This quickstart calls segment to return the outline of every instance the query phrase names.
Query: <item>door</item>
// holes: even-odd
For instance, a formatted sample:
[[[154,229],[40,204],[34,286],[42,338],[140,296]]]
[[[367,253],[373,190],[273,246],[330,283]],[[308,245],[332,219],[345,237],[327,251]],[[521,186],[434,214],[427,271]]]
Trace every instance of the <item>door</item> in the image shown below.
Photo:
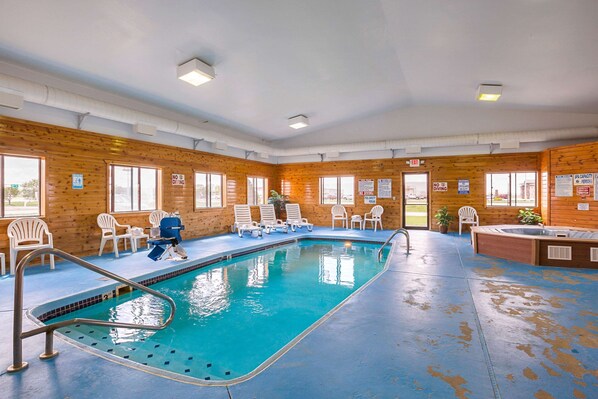
[[[428,173],[403,173],[403,227],[413,229],[429,229],[429,196]]]

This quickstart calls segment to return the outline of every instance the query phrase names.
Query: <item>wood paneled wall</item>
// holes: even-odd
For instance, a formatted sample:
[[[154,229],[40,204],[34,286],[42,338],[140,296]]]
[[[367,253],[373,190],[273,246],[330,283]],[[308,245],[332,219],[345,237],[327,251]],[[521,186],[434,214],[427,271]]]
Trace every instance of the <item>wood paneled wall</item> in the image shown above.
[[[39,156],[45,158],[46,195],[45,220],[53,234],[55,247],[77,255],[97,254],[100,240],[100,232],[96,222],[97,214],[108,211],[108,164],[118,162],[158,167],[162,169],[162,209],[171,212],[179,210],[186,228],[184,237],[188,238],[225,233],[234,221],[233,204],[246,203],[247,197],[246,175],[267,177],[271,185],[278,183],[277,169],[274,165],[144,142],[31,122],[0,117],[0,153]],[[224,208],[194,211],[194,171],[218,172],[226,175],[227,206]],[[119,222],[144,227],[149,226],[149,211],[115,215]],[[8,255],[8,245],[6,229],[11,219],[0,219],[0,250]],[[84,190],[73,190],[71,176],[75,173],[82,173],[84,177]],[[185,174],[186,186],[171,186],[172,173]],[[255,218],[259,217],[259,208],[253,209]]]
[[[302,215],[318,225],[331,225],[331,205],[319,205],[319,177],[351,175],[356,177],[356,191],[358,179],[374,179],[377,188],[377,179],[392,179],[392,189],[395,199],[378,199],[377,203],[384,207],[383,222],[385,228],[394,229],[402,226],[402,173],[429,173],[429,182],[448,182],[448,192],[433,192],[430,186],[430,228],[437,230],[433,215],[438,208],[447,205],[451,214],[456,216],[459,207],[469,205],[477,209],[482,224],[487,225],[494,224],[517,223],[517,213],[519,208],[509,207],[494,207],[490,208],[485,206],[485,173],[525,171],[539,171],[539,153],[524,153],[522,154],[510,154],[422,158],[426,162],[418,168],[408,167],[406,159],[392,159],[290,164],[280,166],[281,184],[286,194],[290,195],[291,201],[300,203],[302,207]],[[356,195],[355,206],[346,206],[349,215],[356,214],[362,215],[370,210],[373,205],[365,205],[363,196]],[[457,194],[457,183],[459,179],[468,179],[470,183],[470,194]],[[458,230],[458,222],[453,222],[450,230]]]
[[[560,226],[572,226],[597,229],[598,227],[598,201],[593,200],[593,194],[585,199],[577,195],[575,185],[572,197],[557,197],[555,194],[555,176],[567,174],[594,173],[598,173],[598,142],[582,144],[551,149],[545,151],[549,164],[548,170],[549,176],[550,199],[548,212],[551,225]],[[577,210],[577,203],[589,203],[589,211],[584,211]]]

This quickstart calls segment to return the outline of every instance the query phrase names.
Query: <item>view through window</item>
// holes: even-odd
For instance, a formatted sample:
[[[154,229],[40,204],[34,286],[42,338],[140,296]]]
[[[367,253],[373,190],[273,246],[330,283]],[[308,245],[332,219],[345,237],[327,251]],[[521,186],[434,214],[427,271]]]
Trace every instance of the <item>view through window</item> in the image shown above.
[[[112,212],[145,211],[149,211],[157,209],[157,192],[158,170],[153,168],[115,165],[111,165],[111,198]]]
[[[0,217],[9,218],[27,216],[41,216],[41,194],[40,190],[41,170],[41,159],[39,158],[0,155],[0,179],[3,189],[1,194],[2,198],[2,209]]]
[[[486,174],[486,206],[507,206],[530,207],[535,207],[537,204],[536,198],[537,176],[537,172],[514,172],[510,173],[496,173]]]
[[[218,208],[223,206],[222,191],[223,176],[221,174],[203,173],[197,172],[195,175],[195,208]]]
[[[320,204],[335,204],[350,205],[354,204],[354,176],[344,176],[342,177],[324,177],[320,178]]]

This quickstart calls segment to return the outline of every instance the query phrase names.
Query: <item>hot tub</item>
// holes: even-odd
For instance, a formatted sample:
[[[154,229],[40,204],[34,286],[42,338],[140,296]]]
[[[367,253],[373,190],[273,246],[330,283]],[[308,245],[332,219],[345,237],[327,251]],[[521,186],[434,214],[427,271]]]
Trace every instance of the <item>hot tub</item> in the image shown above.
[[[598,230],[585,229],[569,227],[551,227],[516,225],[497,225],[495,226],[473,226],[472,231],[472,239],[475,253],[483,254],[534,265],[568,267],[591,268],[598,268]]]

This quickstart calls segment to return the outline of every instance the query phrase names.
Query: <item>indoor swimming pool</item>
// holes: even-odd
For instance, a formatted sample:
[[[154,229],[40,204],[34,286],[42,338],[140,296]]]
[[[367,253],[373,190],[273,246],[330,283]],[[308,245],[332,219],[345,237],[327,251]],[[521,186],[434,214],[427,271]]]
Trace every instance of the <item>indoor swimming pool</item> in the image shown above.
[[[304,240],[233,258],[154,284],[152,288],[173,298],[177,304],[175,319],[165,330],[155,331],[101,327],[81,324],[60,328],[59,332],[73,342],[93,348],[95,353],[132,366],[167,375],[178,379],[201,380],[201,384],[229,383],[242,380],[267,367],[350,296],[376,276],[383,270],[387,252],[381,262],[376,261],[380,244],[327,240]],[[53,319],[49,323],[76,317],[148,324],[159,324],[169,313],[168,304],[157,298],[135,291],[102,302]]]

